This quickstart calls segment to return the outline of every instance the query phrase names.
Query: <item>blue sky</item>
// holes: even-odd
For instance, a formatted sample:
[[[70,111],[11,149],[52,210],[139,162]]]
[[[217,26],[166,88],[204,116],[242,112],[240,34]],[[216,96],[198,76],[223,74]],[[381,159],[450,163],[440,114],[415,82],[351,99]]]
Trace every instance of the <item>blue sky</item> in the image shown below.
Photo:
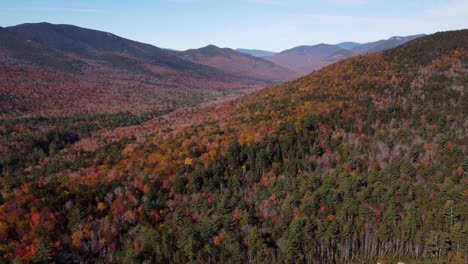
[[[197,48],[211,44],[223,47],[240,48],[252,48],[279,51],[300,45],[309,45],[321,43],[337,43],[343,41],[353,41],[364,42],[387,38],[396,35],[407,35],[457,29],[468,28],[468,0],[138,0],[131,1],[117,0],[81,0],[77,1],[51,0],[1,0],[0,11],[0,26],[9,26],[29,22],[47,22],[74,25],[106,31],[128,38],[166,48],[179,49]]]

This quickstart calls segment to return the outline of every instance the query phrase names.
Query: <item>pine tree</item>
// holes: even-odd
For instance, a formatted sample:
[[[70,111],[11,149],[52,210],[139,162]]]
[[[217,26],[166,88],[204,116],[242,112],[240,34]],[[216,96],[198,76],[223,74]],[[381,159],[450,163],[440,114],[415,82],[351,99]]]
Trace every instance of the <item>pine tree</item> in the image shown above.
[[[53,248],[50,242],[44,239],[41,239],[39,244],[35,252],[34,257],[34,263],[53,263],[54,255]]]
[[[81,223],[80,222],[82,218],[82,214],[79,207],[77,206],[73,206],[69,211],[67,215],[68,223],[68,227],[71,228],[79,223]]]
[[[425,242],[426,249],[426,253],[427,255],[436,257],[440,259],[446,252],[449,249],[450,245],[450,237],[448,233],[437,231],[432,231],[430,232],[429,232],[428,236]]]
[[[453,227],[450,235],[450,239],[452,243],[452,247],[456,250],[458,251],[467,250],[468,240],[468,233],[463,228],[463,226],[461,222],[456,222]]]

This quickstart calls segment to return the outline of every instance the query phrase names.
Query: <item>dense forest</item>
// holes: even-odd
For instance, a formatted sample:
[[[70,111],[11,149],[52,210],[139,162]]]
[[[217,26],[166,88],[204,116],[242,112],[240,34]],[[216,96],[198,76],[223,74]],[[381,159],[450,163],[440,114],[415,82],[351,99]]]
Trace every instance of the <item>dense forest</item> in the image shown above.
[[[186,112],[164,123],[160,117],[164,112],[151,113],[146,116],[127,114],[108,116],[78,117],[72,120],[24,120],[22,127],[40,127],[41,122],[54,125],[52,130],[33,136],[15,131],[15,124],[1,123],[0,131],[10,152],[1,159],[0,251],[5,263],[358,263],[468,263],[468,157],[467,152],[468,100],[466,96],[468,81],[468,30],[435,34],[412,41],[400,47],[380,53],[346,59],[297,80],[274,86],[228,102]],[[13,145],[29,144],[33,150],[29,153],[16,151]],[[132,125],[131,133],[101,131]],[[79,142],[99,142],[90,149]],[[144,121],[153,118],[155,124]]]

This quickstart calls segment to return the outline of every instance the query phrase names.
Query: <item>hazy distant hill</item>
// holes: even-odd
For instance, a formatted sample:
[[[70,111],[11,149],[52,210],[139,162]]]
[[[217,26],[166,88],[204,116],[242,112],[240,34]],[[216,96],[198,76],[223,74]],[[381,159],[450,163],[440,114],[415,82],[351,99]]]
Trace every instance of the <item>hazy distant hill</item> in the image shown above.
[[[352,48],[353,53],[356,54],[368,54],[382,51],[390,49],[401,45],[414,39],[419,38],[425,36],[424,34],[419,34],[421,35],[417,35],[402,37],[398,36],[392,37],[386,40],[380,40],[378,41],[361,44]]]
[[[249,49],[236,49],[236,51],[247,54],[257,57],[264,57],[271,56],[277,53],[275,52],[267,51],[263,50]]]
[[[355,42],[343,42],[341,43],[336,44],[334,45],[344,49],[352,49],[362,44]]]
[[[264,58],[280,65],[289,68],[302,74],[306,74],[345,58],[353,56],[374,53],[390,49],[396,47],[409,41],[425,35],[414,35],[416,36],[400,37],[393,37],[389,39],[366,43],[363,44],[354,42],[344,42],[334,45],[326,44],[322,44],[311,46],[299,46]]]
[[[272,56],[266,57],[265,59],[287,68],[292,69],[298,72],[303,74],[310,73],[312,70],[319,69],[331,63],[332,62],[326,59],[333,54],[343,49],[335,45],[323,44],[311,46],[301,46],[286,50]]]
[[[247,54],[227,48],[220,48],[213,45],[210,45],[199,49],[192,49],[182,52],[176,53],[180,58],[199,64],[205,65],[231,73],[257,80],[262,80],[269,83],[283,82],[300,76],[291,70],[277,65],[269,61]]]

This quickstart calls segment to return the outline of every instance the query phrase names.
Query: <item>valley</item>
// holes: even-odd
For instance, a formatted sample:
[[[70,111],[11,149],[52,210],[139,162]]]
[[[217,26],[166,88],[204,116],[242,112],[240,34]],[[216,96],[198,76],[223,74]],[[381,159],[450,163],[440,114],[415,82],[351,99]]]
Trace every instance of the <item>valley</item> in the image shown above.
[[[318,63],[313,74],[309,64],[279,62],[282,53],[260,58],[213,46],[185,51],[164,50],[104,33],[75,27],[46,24],[25,25],[1,30],[0,58],[0,97],[2,115],[0,129],[1,204],[0,209],[0,252],[6,261],[76,263],[366,263],[405,261],[411,263],[466,263],[468,229],[466,224],[467,178],[467,138],[468,30],[442,32],[403,41],[401,46],[383,51],[389,42],[373,44],[342,43],[343,47],[320,45],[314,56],[322,62],[333,55],[329,63]],[[309,48],[303,47],[290,52],[309,54]],[[354,57],[342,48],[357,50]],[[18,50],[22,45],[34,55]],[[293,55],[306,61],[307,55]]]

